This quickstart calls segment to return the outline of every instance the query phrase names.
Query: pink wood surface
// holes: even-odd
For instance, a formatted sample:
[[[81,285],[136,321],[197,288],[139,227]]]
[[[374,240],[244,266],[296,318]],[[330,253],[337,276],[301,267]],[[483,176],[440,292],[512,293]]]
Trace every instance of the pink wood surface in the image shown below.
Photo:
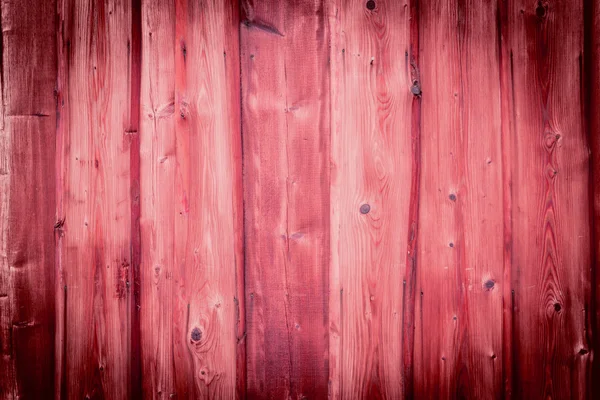
[[[377,399],[598,398],[600,394],[600,242],[600,1],[594,0],[149,0],[5,0],[0,3],[0,239],[0,399],[174,399]]]

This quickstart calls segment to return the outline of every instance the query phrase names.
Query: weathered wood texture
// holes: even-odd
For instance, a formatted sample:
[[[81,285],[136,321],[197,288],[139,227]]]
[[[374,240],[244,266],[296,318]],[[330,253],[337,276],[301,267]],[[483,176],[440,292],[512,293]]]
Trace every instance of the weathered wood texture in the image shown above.
[[[57,396],[70,398],[101,397],[120,399],[129,397],[130,359],[129,355],[131,298],[130,283],[131,272],[130,185],[130,126],[131,7],[129,2],[107,0],[92,2],[61,0],[58,4],[58,43],[59,49],[58,110],[60,118],[57,140],[58,195],[57,214],[57,304],[62,307],[57,324]]]
[[[0,148],[0,399],[72,398],[351,399],[450,398],[598,398],[600,394],[600,158],[600,2],[596,0],[368,0],[1,0]]]
[[[239,89],[238,10],[236,2],[144,1],[143,5],[140,145],[141,235],[141,352],[145,398],[233,398],[235,393],[238,304],[236,274],[242,267],[241,151]]]
[[[242,101],[242,131],[244,139],[244,172],[247,332],[247,388],[249,397],[262,397],[266,390],[269,398],[322,398],[327,396],[328,380],[327,354],[328,346],[327,334],[329,235],[329,109],[328,32],[324,1],[303,1],[286,2],[270,1],[242,1],[243,19],[241,30]]]
[[[331,131],[331,212],[330,369],[331,394],[336,398],[402,398],[402,365],[403,279],[406,261],[412,176],[411,129],[411,67],[408,62],[409,40],[409,10],[401,3],[394,1],[378,1],[374,9],[365,8],[365,1],[337,1],[330,11],[333,42],[331,53],[331,96],[332,100]]]
[[[513,259],[512,284],[514,295],[513,365],[514,395],[520,398],[584,398],[589,385],[591,356],[589,315],[593,308],[590,303],[590,219],[589,200],[589,155],[588,138],[584,130],[582,69],[583,65],[583,1],[534,2],[515,0],[508,2],[508,45],[511,59],[512,99],[514,106],[510,136],[512,143],[512,255]]]
[[[416,398],[490,398],[501,394],[502,352],[502,289],[505,282],[503,276],[503,207],[499,72],[496,4],[490,2],[442,0],[420,3],[419,26],[421,34],[420,68],[422,99],[421,161],[422,165],[417,266],[417,284],[414,381]]]
[[[53,391],[55,313],[54,300],[54,241],[53,234],[55,203],[55,137],[56,111],[54,95],[56,71],[55,19],[55,2],[47,1],[32,10],[25,2],[1,1],[2,52],[0,119],[0,364],[0,399],[41,398]]]
[[[598,354],[600,350],[600,220],[600,114],[597,109],[600,105],[600,0],[594,0],[585,3],[585,43],[584,55],[585,65],[585,77],[582,83],[584,88],[588,88],[585,98],[585,119],[587,123],[587,131],[590,142],[592,172],[590,181],[592,224],[592,239],[591,246],[592,250],[590,306],[590,326],[591,330],[588,334],[592,345],[591,357],[593,358],[592,377],[600,377],[600,358]],[[592,379],[591,398],[600,398],[600,379]]]

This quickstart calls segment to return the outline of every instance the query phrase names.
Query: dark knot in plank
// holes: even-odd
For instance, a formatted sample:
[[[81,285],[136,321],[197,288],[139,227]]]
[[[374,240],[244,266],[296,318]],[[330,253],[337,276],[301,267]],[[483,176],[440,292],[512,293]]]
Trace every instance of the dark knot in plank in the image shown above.
[[[191,337],[192,341],[196,342],[200,341],[202,337],[202,333],[198,327],[196,327],[192,330],[191,335]]]
[[[369,204],[365,203],[360,206],[360,210],[361,214],[367,214],[369,213],[371,208]]]
[[[536,16],[541,19],[545,18],[547,13],[547,5],[542,3],[543,2],[538,2],[538,4],[535,11],[536,12]]]
[[[411,93],[415,96],[420,96],[422,93],[420,85],[418,81],[416,79],[413,83],[413,84],[411,87]]]

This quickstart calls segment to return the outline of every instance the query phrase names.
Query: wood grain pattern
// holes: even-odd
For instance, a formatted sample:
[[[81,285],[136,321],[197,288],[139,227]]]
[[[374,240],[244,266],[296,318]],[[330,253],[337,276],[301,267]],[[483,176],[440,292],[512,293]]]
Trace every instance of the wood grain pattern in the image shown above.
[[[511,133],[514,129],[514,101],[512,80],[511,55],[509,40],[508,7],[507,1],[503,0],[498,2],[498,31],[500,88],[501,100],[501,131],[503,214],[503,231],[504,235],[503,248],[504,253],[503,257],[502,312],[502,372],[503,398],[513,398],[515,379],[513,346],[514,334],[514,292],[512,287],[513,261],[512,184],[513,139]]]
[[[198,2],[178,1],[173,4],[149,0],[143,6],[143,53],[141,105],[141,239],[142,249],[141,272],[141,317],[144,396],[155,398],[233,398],[236,390],[236,358],[239,310],[236,275],[242,269],[241,151],[239,91],[239,64],[234,55],[238,54],[238,7],[236,2]]]
[[[0,399],[40,398],[53,392],[55,316],[54,309],[54,241],[53,234],[55,203],[54,189],[55,185],[54,175],[56,110],[54,93],[56,74],[55,20],[47,17],[54,14],[55,2],[48,1],[31,10],[24,1],[2,1],[1,6],[2,54],[0,118],[0,368]]]
[[[600,333],[600,115],[597,111],[600,104],[600,0],[584,2],[585,23],[584,42],[585,77],[583,81],[583,87],[587,88],[585,100],[585,118],[587,122],[587,129],[591,154],[590,194],[592,218],[591,217],[592,237],[591,245],[592,253],[590,304],[591,311],[589,314],[591,330],[588,334],[592,345],[591,357],[593,361],[591,376],[600,376]],[[593,378],[589,386],[591,390],[591,398],[600,397],[600,380]]]
[[[328,371],[327,360],[327,336],[329,233],[329,90],[327,21],[323,2],[302,0],[285,4],[277,1],[243,1],[244,22],[241,28],[242,104],[242,129],[244,140],[244,162],[247,330],[247,393],[250,398],[323,398],[327,396]]]
[[[131,388],[130,395],[131,399],[140,399],[142,395],[141,332],[140,321],[141,279],[140,275],[141,249],[140,215],[141,211],[140,200],[140,139],[139,135],[141,78],[142,22],[141,0],[131,0],[131,41],[129,46],[131,55],[130,72],[130,107],[129,122],[127,131],[130,135],[130,174],[131,228],[131,268],[130,283],[133,289],[130,304],[129,340],[130,374],[130,382]]]
[[[92,0],[1,0],[0,12],[0,400],[50,398],[262,399],[565,398],[583,399],[600,397],[600,115],[600,0]]]
[[[415,338],[415,398],[492,398],[500,396],[502,375],[502,306],[504,278],[503,273],[503,201],[499,79],[496,5],[490,2],[442,0],[421,3],[419,22],[421,35],[420,70],[422,85],[422,164],[419,233],[417,316]]]
[[[411,131],[411,81],[407,55],[409,50],[409,11],[403,4],[392,1],[378,1],[372,10],[362,1],[339,1],[330,12],[333,40],[331,59],[332,81],[331,231],[330,368],[331,394],[333,398],[401,398],[403,394],[402,379],[402,285],[406,259],[412,174]]]
[[[514,104],[513,157],[512,169],[513,183],[513,284],[516,310],[514,347],[516,387],[515,396],[521,398],[585,398],[590,364],[590,347],[587,323],[591,305],[585,300],[589,298],[590,233],[588,193],[589,149],[583,125],[582,84],[583,9],[581,1],[534,2],[515,0],[508,2],[508,12]]]
[[[145,0],[142,4],[142,53],[140,111],[140,221],[141,243],[140,278],[140,317],[143,396],[147,398],[167,398],[176,394],[174,371],[175,366],[173,340],[174,305],[176,285],[173,279],[175,271],[175,244],[174,225],[177,212],[175,143],[175,7],[173,2]],[[179,367],[184,378],[191,375],[190,357],[181,357]],[[180,343],[187,343],[186,332],[180,331]],[[179,394],[185,398],[189,392]]]
[[[183,348],[192,359],[192,376],[196,391],[194,398],[233,398],[236,385],[236,312],[236,274],[243,260],[241,250],[242,215],[239,200],[242,195],[241,184],[241,168],[241,152],[239,88],[239,64],[234,56],[239,53],[238,43],[239,9],[236,1],[189,1],[185,4],[176,3],[177,13],[176,94],[175,98],[177,171],[176,178],[178,213],[175,223],[175,237],[180,238],[175,244],[175,265],[181,270],[174,274],[180,286],[178,297],[188,300],[177,304],[180,313],[174,323],[175,331],[179,327],[184,334]],[[174,336],[175,356],[180,336]],[[186,379],[177,385],[183,387],[192,383]]]
[[[65,0],[58,3],[59,27],[59,78],[59,110],[61,121],[59,125],[58,153],[60,174],[58,180],[59,189],[57,234],[58,238],[57,295],[59,307],[64,307],[57,324],[59,328],[56,349],[59,353],[56,397],[124,399],[130,396],[129,373],[130,369],[129,346],[131,252],[129,151],[130,71],[131,13],[130,3],[110,0],[87,3]]]

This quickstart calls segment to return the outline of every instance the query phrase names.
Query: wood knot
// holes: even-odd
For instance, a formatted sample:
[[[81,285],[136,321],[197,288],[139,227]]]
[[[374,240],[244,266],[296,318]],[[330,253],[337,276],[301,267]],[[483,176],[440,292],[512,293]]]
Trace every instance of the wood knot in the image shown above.
[[[202,333],[198,327],[196,327],[192,330],[191,335],[191,339],[193,342],[197,342],[201,340],[202,336]]]
[[[416,79],[413,83],[413,84],[411,87],[411,93],[415,96],[420,96],[422,92],[418,81]]]
[[[547,10],[548,6],[547,5],[542,3],[543,2],[538,2],[538,4],[535,11],[537,17],[541,19],[545,18],[547,14]]]
[[[367,0],[366,7],[367,9],[372,11],[373,10],[376,8],[376,5],[375,1],[371,0],[369,0],[368,2]]]
[[[562,307],[561,306],[559,303],[555,303],[554,305],[554,309],[556,312],[560,312]]]
[[[493,289],[495,285],[495,281],[490,279],[491,280],[487,280],[484,284],[484,288],[487,290],[485,291],[489,291]]]
[[[360,206],[360,213],[364,215],[369,213],[371,208],[369,204],[365,203]]]
[[[453,193],[452,192],[449,196],[449,199],[454,202],[455,202],[457,198],[455,194]]]
[[[584,348],[581,348],[579,352],[580,355],[586,355],[588,352],[589,351]]]

